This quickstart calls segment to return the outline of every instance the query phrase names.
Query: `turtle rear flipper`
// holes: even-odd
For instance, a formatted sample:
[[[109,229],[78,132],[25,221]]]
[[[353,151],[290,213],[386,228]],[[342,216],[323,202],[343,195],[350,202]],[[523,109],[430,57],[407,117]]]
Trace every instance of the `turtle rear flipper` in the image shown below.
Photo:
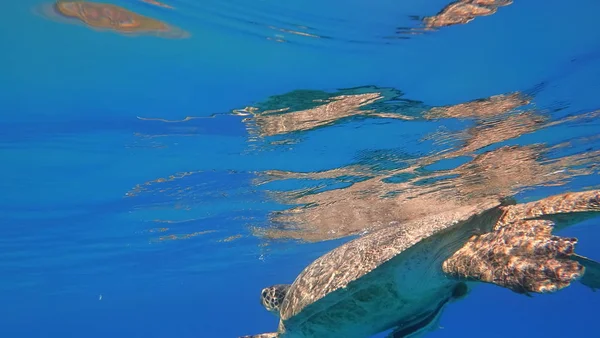
[[[580,278],[584,273],[584,268],[578,261],[571,259],[578,239],[560,237],[552,234],[553,222],[545,220],[520,220],[483,235],[473,236],[466,244],[442,264],[444,272],[454,278],[480,281],[495,284],[512,290],[518,293],[538,293],[553,292],[568,286],[572,282]]]
[[[588,258],[575,254],[571,257],[585,267],[585,272],[583,276],[580,280],[582,284],[587,286],[593,290],[591,291],[595,291],[600,288],[600,263],[592,260]]]
[[[429,333],[439,328],[439,324],[441,316],[442,310],[446,304],[451,300],[449,299],[440,303],[437,308],[429,313],[418,320],[403,326],[395,328],[391,333],[386,336],[386,338],[419,338],[423,337]]]

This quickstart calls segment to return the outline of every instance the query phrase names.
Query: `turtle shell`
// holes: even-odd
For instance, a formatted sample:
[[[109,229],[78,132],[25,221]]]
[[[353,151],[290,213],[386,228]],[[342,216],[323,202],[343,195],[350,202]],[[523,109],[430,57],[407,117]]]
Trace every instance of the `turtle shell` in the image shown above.
[[[331,293],[339,289],[344,288],[350,283],[357,281],[391,259],[399,255],[421,241],[448,229],[462,226],[468,224],[475,225],[475,232],[480,233],[489,231],[501,215],[500,200],[491,200],[474,205],[462,207],[448,212],[440,213],[401,224],[387,227],[365,235],[348,242],[336,248],[317,259],[300,273],[291,286],[281,306],[280,317],[284,325],[286,321],[302,312],[306,307],[320,301]]]

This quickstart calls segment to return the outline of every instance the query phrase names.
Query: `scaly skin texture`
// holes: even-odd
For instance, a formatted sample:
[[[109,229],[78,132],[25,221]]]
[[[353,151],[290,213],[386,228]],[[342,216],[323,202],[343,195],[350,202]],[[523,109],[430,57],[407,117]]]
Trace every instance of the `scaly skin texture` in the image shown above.
[[[291,285],[289,284],[278,284],[264,288],[261,292],[261,303],[268,311],[273,312],[279,315],[280,308],[285,296]]]
[[[577,240],[573,238],[563,238],[551,235],[552,225],[550,221],[521,221],[508,225],[490,233],[474,237],[448,260],[443,263],[443,270],[454,277],[470,279],[496,284],[510,289],[518,293],[535,292],[552,292],[567,286],[582,275],[583,267],[578,263],[569,259],[574,250]]]
[[[473,236],[449,258],[442,263],[443,272],[458,280],[468,280],[492,283],[520,293],[542,293],[553,292],[563,288],[584,275],[585,269],[580,262],[586,259],[575,255],[574,251],[577,239],[552,235],[555,225],[563,226],[580,221],[587,214],[600,211],[600,190],[555,195],[535,202],[507,206],[494,203],[479,205],[430,216],[397,226],[391,226],[342,245],[318,259],[307,269],[303,271],[288,292],[282,305],[278,332],[249,336],[244,338],[278,338],[286,331],[285,320],[296,315],[307,306],[366,274],[417,243],[420,239],[427,238],[452,224],[458,227],[476,224],[482,229],[487,228],[487,232]],[[594,288],[598,285],[596,279],[587,285]],[[488,222],[489,227],[480,227]],[[494,210],[498,212],[494,217]]]
[[[549,197],[539,201],[505,207],[505,212],[490,233],[474,236],[450,258],[443,263],[443,271],[453,277],[490,283],[508,288],[519,293],[533,292],[537,293],[554,292],[567,286],[584,274],[584,266],[571,259],[577,239],[560,237],[551,234],[555,224],[552,220],[540,219],[546,216],[583,212],[600,211],[600,191],[587,191],[578,193],[568,193]]]
[[[280,315],[282,320],[285,321],[297,315],[309,305],[315,303],[334,291],[344,288],[352,282],[364,276],[423,240],[450,228],[470,227],[474,225],[489,224],[488,231],[501,216],[500,204],[496,201],[490,200],[476,205],[458,208],[454,210],[425,217],[397,226],[391,226],[365,235],[342,245],[320,257],[299,274],[282,303]]]
[[[575,192],[571,192],[548,197],[541,200],[528,203],[513,205],[506,208],[506,212],[496,225],[495,230],[512,223],[526,219],[541,218],[545,216],[565,214],[571,214],[583,212],[596,212],[600,211],[600,190],[590,190],[592,191]]]

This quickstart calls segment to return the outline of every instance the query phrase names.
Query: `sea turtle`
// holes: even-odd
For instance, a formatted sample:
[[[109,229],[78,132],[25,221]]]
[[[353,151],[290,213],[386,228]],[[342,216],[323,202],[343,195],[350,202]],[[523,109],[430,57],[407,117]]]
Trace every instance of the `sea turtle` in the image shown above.
[[[278,332],[243,337],[250,338],[303,337],[368,337],[374,334],[394,329],[390,336],[395,338],[417,335],[436,328],[437,321],[445,305],[466,295],[473,283],[482,282],[492,283],[525,294],[554,292],[577,280],[593,289],[600,287],[600,264],[573,252],[578,239],[555,236],[552,232],[594,216],[600,209],[600,190],[555,195],[535,202],[520,204],[497,200],[481,201],[473,205],[380,229],[348,242],[323,255],[303,270],[291,285],[280,284],[262,289],[261,303],[269,310],[280,315]]]

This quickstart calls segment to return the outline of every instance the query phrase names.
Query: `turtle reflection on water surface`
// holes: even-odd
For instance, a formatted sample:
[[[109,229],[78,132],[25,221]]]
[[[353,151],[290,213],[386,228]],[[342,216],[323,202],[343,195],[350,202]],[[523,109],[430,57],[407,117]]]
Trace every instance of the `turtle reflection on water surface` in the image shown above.
[[[57,21],[72,23],[76,19],[83,23],[90,28],[115,31],[129,35],[138,34],[153,34],[161,37],[174,38],[183,38],[189,36],[189,33],[171,26],[158,20],[138,14],[117,5],[84,1],[64,1],[60,0],[51,5],[46,4],[39,8],[44,17]]]
[[[346,243],[320,257],[303,270],[291,285],[280,284],[265,288],[261,294],[261,302],[268,310],[280,314],[279,332],[254,335],[245,338],[292,337],[367,337],[393,328],[392,337],[399,338],[434,330],[445,305],[466,295],[471,284],[479,282],[492,283],[519,293],[551,293],[568,286],[576,280],[593,289],[600,288],[600,264],[574,253],[577,239],[557,236],[551,232],[593,217],[600,209],[600,189],[552,196],[538,201],[521,204],[511,204],[491,198],[473,205],[461,207],[380,229]]]

